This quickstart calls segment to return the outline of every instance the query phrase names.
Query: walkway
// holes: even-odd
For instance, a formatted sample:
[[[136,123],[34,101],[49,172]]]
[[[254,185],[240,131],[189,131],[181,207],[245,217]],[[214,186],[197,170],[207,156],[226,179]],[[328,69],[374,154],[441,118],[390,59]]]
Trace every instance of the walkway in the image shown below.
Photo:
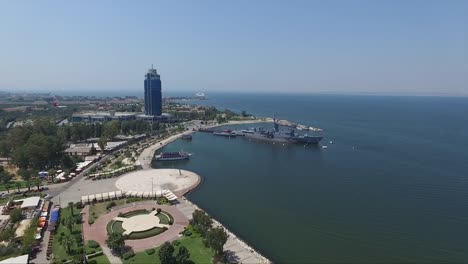
[[[180,138],[184,135],[190,134],[194,132],[192,131],[186,131],[169,137],[168,138],[154,144],[143,150],[139,157],[138,156],[138,161],[144,170],[145,169],[151,169],[151,163],[153,159],[155,151],[172,142]]]
[[[132,247],[135,252],[142,251],[149,248],[157,247],[168,241],[172,241],[177,239],[180,237],[179,233],[183,231],[188,224],[188,219],[184,214],[180,212],[176,206],[160,205],[156,204],[155,201],[150,201],[138,203],[130,204],[126,207],[118,209],[107,214],[101,216],[90,226],[86,220],[83,225],[83,228],[85,240],[95,240],[101,245],[105,245],[105,241],[107,238],[107,224],[121,213],[125,213],[141,209],[145,209],[160,208],[164,211],[172,215],[174,222],[170,228],[164,232],[156,236],[148,238],[135,240],[126,240],[126,244]],[[87,219],[89,212],[89,206],[85,206],[84,210],[85,215],[83,219]]]

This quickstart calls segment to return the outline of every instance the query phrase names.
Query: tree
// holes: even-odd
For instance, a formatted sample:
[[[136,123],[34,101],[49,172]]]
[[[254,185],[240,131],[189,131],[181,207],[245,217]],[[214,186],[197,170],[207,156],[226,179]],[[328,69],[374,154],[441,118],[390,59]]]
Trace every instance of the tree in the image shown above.
[[[11,174],[5,171],[4,172],[3,166],[0,172],[0,178],[4,186],[8,193],[11,187],[11,185],[10,184],[13,177]]]
[[[175,263],[175,259],[173,255],[173,254],[175,250],[173,246],[173,245],[168,242],[165,242],[161,247],[158,253],[161,264],[171,264]]]
[[[15,182],[15,185],[18,191],[19,193],[20,191],[20,189],[22,186],[21,182],[17,182],[19,181]]]
[[[30,191],[31,187],[32,185],[33,187],[33,185],[30,179],[26,180],[26,184],[25,182],[27,189],[28,187],[28,191]]]
[[[125,238],[122,234],[113,232],[109,234],[107,239],[106,242],[107,246],[117,255],[119,256],[122,255],[124,247],[125,247]]]
[[[89,155],[96,155],[97,153],[97,151],[95,147],[94,148],[94,144],[93,143],[89,152]]]
[[[63,218],[61,221],[62,225],[66,226],[67,228],[70,232],[70,233],[72,232],[74,223],[73,224],[73,220],[70,216],[70,218]]]
[[[217,255],[222,255],[223,251],[223,247],[226,242],[228,238],[228,235],[222,227],[216,227],[218,228],[213,228],[208,231],[205,238],[205,244],[210,247],[215,251]]]
[[[70,207],[71,216],[75,215],[74,214],[73,209],[74,203],[73,202],[69,202],[68,205],[69,209]]]
[[[107,143],[107,139],[105,137],[101,137],[98,142],[97,141],[99,147],[100,147],[102,153],[104,153],[105,147]]]
[[[10,218],[13,223],[16,223],[23,219],[22,213],[22,210],[20,208],[17,208],[13,209],[10,213]]]
[[[176,263],[184,264],[189,263],[190,254],[188,250],[185,246],[180,246],[177,254],[175,258],[176,258]]]
[[[34,184],[37,188],[38,192],[42,183],[42,180],[38,177],[37,176],[34,180]]]
[[[211,227],[213,222],[212,218],[203,211],[199,210],[195,210],[193,213],[191,222],[190,223],[194,228],[195,230],[199,232],[204,236],[205,236],[207,232]]]
[[[74,244],[75,242],[72,236],[68,235],[67,235],[62,238],[61,244],[65,246],[66,252],[69,254],[71,254],[71,248]]]

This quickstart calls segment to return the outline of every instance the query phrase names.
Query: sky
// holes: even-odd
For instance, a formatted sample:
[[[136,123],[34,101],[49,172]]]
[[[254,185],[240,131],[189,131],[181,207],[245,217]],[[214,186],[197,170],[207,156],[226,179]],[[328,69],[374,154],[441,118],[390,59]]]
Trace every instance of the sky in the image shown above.
[[[83,91],[116,91],[143,92],[144,75],[153,63],[161,75],[164,91],[180,91],[338,93],[468,96],[468,1],[386,0],[275,1],[271,0],[201,1],[86,1],[6,1],[0,1],[0,90],[58,92]]]

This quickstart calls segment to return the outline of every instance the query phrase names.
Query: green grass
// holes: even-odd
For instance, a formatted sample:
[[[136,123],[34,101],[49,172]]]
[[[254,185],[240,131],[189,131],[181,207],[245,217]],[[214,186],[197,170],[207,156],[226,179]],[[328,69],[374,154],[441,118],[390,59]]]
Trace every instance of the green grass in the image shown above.
[[[71,235],[69,230],[65,225],[59,224],[57,228],[56,234],[55,234],[52,246],[52,251],[55,259],[58,260],[68,259],[72,259],[72,256],[68,255],[65,248],[59,241],[60,234],[63,232],[65,236],[70,235],[74,238],[74,235]],[[62,209],[60,213],[60,222],[62,219],[71,218],[71,211],[69,207]],[[80,233],[82,232],[82,224],[76,224],[73,228],[73,232]],[[81,210],[75,207],[73,211],[73,215],[76,216],[80,214]],[[72,251],[77,249],[82,246],[75,243],[71,248]]]
[[[169,214],[165,212],[162,212],[156,215],[160,220],[160,223],[163,224],[169,224],[170,219],[167,215],[171,216]]]
[[[89,259],[92,260],[90,259],[96,260],[97,264],[111,264],[109,260],[106,255],[102,255],[94,258]]]
[[[162,233],[166,230],[156,227],[149,230],[138,232],[132,232],[128,237],[128,239],[141,239],[151,237]],[[126,229],[123,229],[121,221],[110,221],[106,227],[108,233],[114,232],[117,233],[124,233]],[[162,224],[168,224],[171,219],[172,221],[172,216],[165,211],[163,215],[162,213],[156,215],[160,220]],[[149,214],[150,212],[143,210],[138,210],[129,212],[122,215],[122,217],[129,218],[133,216],[145,214]]]
[[[213,250],[204,246],[203,242],[203,238],[197,233],[192,230],[192,235],[189,237],[184,237],[178,240],[181,243],[177,246],[175,246],[175,251],[174,255],[176,255],[179,247],[184,246],[189,250],[190,254],[190,259],[195,263],[212,263],[214,252]],[[162,262],[160,262],[158,253],[160,248],[155,248],[156,252],[152,255],[148,255],[144,252],[139,252],[133,257],[127,260],[122,260],[124,264],[128,264],[153,263],[158,264]]]
[[[9,191],[12,192],[18,191],[16,185],[17,182],[19,182],[21,185],[20,189],[21,188],[26,188],[26,182],[22,180],[17,181],[12,181],[11,181],[9,185],[10,185]],[[5,185],[3,183],[1,184],[0,185],[0,191],[6,191]],[[32,186],[31,188],[33,188]]]
[[[90,212],[88,218],[88,219],[93,218],[95,221],[100,216],[107,213],[107,208],[106,208],[109,203],[114,202],[116,203],[116,206],[118,206],[126,203],[126,199],[118,199],[120,200],[115,200],[106,202],[98,203],[95,204],[90,206]]]

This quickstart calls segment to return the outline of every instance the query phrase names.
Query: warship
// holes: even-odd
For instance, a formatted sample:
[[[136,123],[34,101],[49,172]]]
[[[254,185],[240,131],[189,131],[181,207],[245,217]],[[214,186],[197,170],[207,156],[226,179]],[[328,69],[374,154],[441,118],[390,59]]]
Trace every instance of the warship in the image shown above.
[[[274,130],[266,130],[262,128],[257,128],[245,130],[240,131],[244,134],[245,138],[256,140],[269,141],[269,142],[301,144],[318,144],[322,140],[323,136],[315,135],[311,136],[307,134],[302,135],[297,133],[294,128],[289,128],[285,131],[280,131],[279,126],[277,119],[273,119]]]

